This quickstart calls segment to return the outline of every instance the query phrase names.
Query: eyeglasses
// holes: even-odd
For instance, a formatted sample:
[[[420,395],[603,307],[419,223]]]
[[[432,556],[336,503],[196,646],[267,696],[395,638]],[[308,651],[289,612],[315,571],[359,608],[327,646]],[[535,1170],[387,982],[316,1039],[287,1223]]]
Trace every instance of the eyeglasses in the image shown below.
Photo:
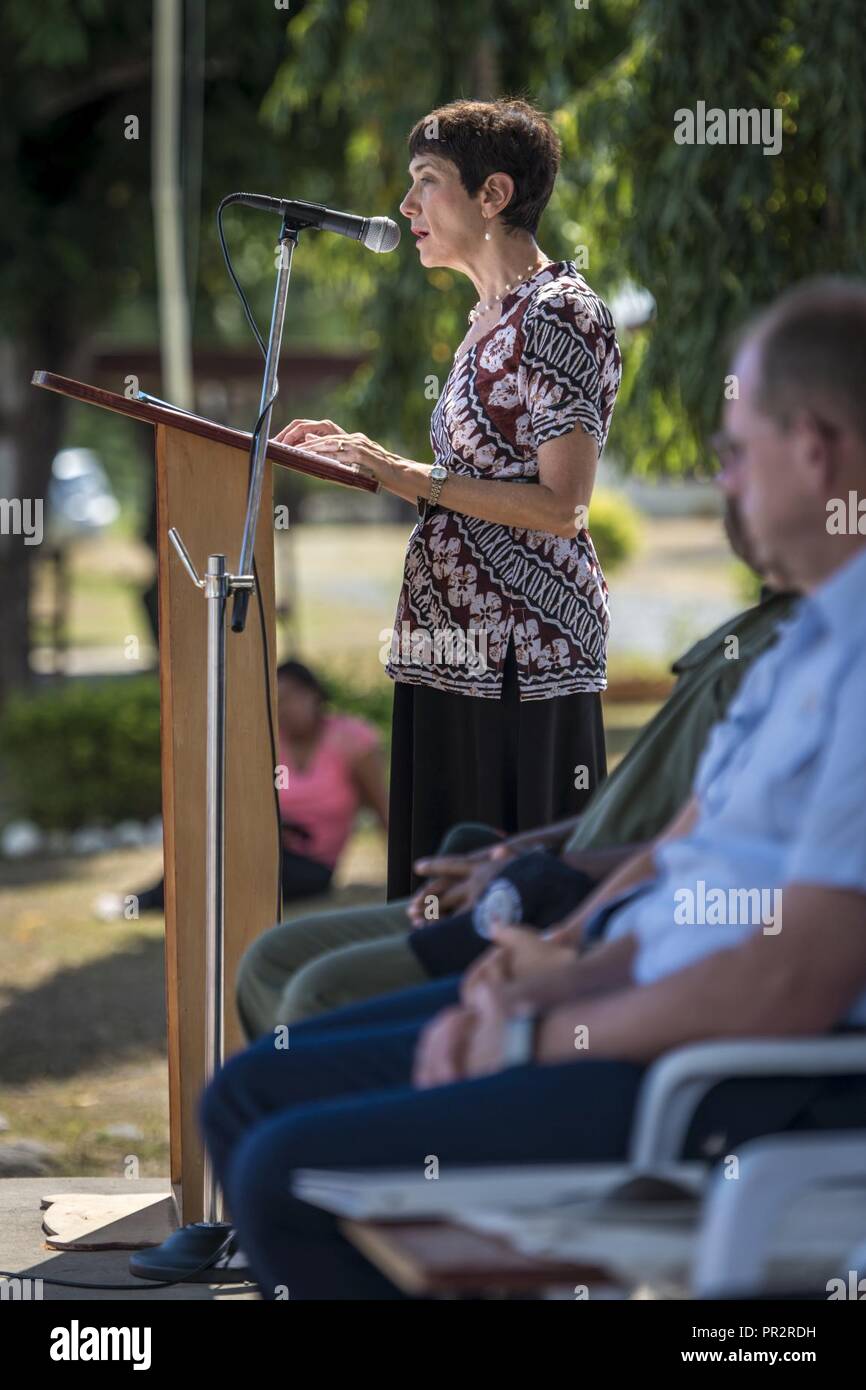
[[[720,430],[709,437],[706,442],[709,454],[716,459],[718,466],[718,476],[723,477],[728,476],[741,461],[747,447],[745,442],[733,439],[726,431]]]
[[[753,434],[749,440],[733,439],[724,429],[711,436],[707,442],[710,451],[716,458],[718,462],[717,478],[721,481],[729,479],[742,463],[750,447],[760,439],[769,437],[778,433],[777,428],[769,428]]]
[[[750,445],[758,440],[791,428],[792,421],[788,418],[779,421],[777,425],[754,435],[747,441],[734,439],[725,430],[721,430],[708,437],[706,444],[709,453],[717,459],[719,467],[718,475],[723,478],[728,476],[738,467]],[[833,443],[840,435],[840,427],[810,411],[806,417],[811,424],[823,437],[827,443]]]

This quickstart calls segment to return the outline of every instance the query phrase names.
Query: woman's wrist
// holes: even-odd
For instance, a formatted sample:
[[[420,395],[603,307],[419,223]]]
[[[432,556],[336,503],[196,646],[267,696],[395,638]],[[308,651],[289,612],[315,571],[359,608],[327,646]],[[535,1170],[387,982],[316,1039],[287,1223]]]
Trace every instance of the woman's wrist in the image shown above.
[[[407,459],[395,454],[388,454],[387,459],[387,474],[379,480],[385,488],[407,501],[414,503],[420,498],[426,499],[429,495],[431,484],[430,476],[431,466],[414,460]]]
[[[411,500],[429,500],[433,486],[432,471],[432,465],[416,461],[408,461],[411,471],[411,476],[414,495]]]

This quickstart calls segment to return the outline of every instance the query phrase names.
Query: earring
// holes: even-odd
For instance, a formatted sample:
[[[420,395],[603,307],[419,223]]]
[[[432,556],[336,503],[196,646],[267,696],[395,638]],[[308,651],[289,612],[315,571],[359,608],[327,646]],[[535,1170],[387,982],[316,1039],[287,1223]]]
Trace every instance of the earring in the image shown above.
[[[486,229],[484,233],[484,240],[489,242],[492,238],[489,229]]]

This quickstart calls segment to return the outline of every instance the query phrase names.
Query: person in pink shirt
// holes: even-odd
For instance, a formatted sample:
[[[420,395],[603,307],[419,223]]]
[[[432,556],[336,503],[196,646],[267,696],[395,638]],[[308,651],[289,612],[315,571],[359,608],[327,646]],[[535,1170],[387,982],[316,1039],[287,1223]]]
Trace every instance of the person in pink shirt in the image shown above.
[[[280,751],[277,782],[282,828],[282,891],[284,903],[325,893],[330,887],[337,862],[350,836],[358,809],[365,806],[373,810],[382,826],[387,831],[388,803],[382,746],[378,731],[364,719],[329,709],[327,692],[313,672],[298,660],[287,660],[277,668],[277,704]],[[122,917],[126,899],[119,893],[105,893],[94,904],[94,913],[104,921]],[[164,911],[164,879],[136,895],[138,912]]]
[[[349,838],[357,811],[365,805],[374,811],[383,828],[387,830],[387,795],[380,735],[369,723],[355,716],[327,709],[327,694],[313,672],[299,661],[289,660],[278,666],[278,715],[280,735],[280,761],[278,787],[283,833],[282,881],[284,902],[328,890],[338,860]]]

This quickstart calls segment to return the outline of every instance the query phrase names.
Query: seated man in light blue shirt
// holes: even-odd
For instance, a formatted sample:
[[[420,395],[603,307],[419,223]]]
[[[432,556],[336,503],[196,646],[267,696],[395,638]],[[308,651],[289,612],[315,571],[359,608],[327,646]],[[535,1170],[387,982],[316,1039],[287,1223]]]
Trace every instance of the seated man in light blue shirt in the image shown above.
[[[866,880],[866,547],[862,547],[800,604],[796,615],[782,626],[776,646],[748,673],[726,719],[715,726],[696,774],[692,799],[675,825],[647,857],[633,860],[619,881],[611,880],[581,914],[584,940],[591,940],[606,918],[608,942],[631,941],[631,974],[636,984],[648,984],[725,949],[748,944],[763,980],[755,1000],[758,1026],[775,969],[790,968],[789,954],[762,940],[789,932],[814,934],[814,921],[837,912],[863,918]],[[848,1023],[866,1026],[866,980],[845,1017]],[[746,1001],[738,989],[738,1010],[730,1022],[742,1033]],[[645,874],[645,883],[626,887]]]
[[[823,280],[793,290],[756,321],[743,340],[733,364],[740,397],[725,404],[722,484],[734,497],[763,567],[806,595],[773,649],[756,663],[704,753],[689,802],[655,843],[608,879],[574,917],[546,935],[511,927],[461,981],[445,981],[341,1011],[292,1028],[289,1048],[266,1038],[231,1060],[206,1092],[202,1111],[206,1138],[245,1252],[265,1298],[373,1298],[396,1298],[399,1291],[344,1241],[334,1219],[289,1195],[290,1174],[299,1167],[418,1167],[420,1181],[433,1154],[440,1164],[596,1161],[623,1158],[645,1065],[674,1047],[711,1038],[808,1035],[866,1023],[866,514],[858,530],[858,499],[866,496],[866,284]],[[729,1149],[749,1137],[793,1127],[863,1125],[866,1078],[726,1082],[702,1108],[689,1136],[690,1153],[720,1130]]]

